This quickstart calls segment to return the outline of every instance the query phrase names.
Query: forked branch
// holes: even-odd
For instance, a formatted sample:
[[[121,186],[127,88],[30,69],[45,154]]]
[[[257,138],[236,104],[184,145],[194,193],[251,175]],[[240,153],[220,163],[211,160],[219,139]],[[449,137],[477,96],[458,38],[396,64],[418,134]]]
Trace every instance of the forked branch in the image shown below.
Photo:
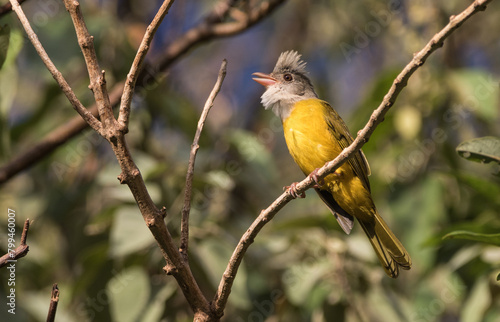
[[[64,4],[72,19],[75,29],[78,41],[84,57],[89,75],[90,83],[89,87],[92,91],[94,95],[101,122],[104,124],[104,128],[106,130],[101,134],[109,140],[110,134],[105,132],[112,126],[115,120],[112,110],[106,85],[104,70],[100,69],[93,42],[93,37],[89,33],[82,15],[79,2],[74,0],[64,0]]]
[[[432,37],[432,38],[422,50],[415,54],[413,58],[396,78],[388,92],[379,106],[372,114],[368,122],[358,135],[352,144],[346,148],[333,160],[327,163],[317,172],[319,181],[338,168],[359,150],[367,142],[377,126],[383,121],[384,116],[392,106],[414,72],[425,63],[426,59],[437,49],[442,46],[445,39],[469,18],[476,13],[480,11],[485,10],[486,6],[492,0],[475,0],[468,8],[458,15],[450,17],[450,22],[439,32]],[[239,266],[248,248],[256,236],[266,223],[270,221],[280,209],[281,209],[294,198],[286,191],[274,201],[269,207],[262,211],[258,217],[252,224],[242,237],[232,255],[228,265],[222,277],[218,290],[212,303],[215,312],[222,315],[235,277]],[[313,186],[315,182],[308,177],[296,185],[298,195]]]
[[[163,54],[155,65],[160,67],[139,73],[136,86],[141,86],[149,79],[156,77],[157,73],[165,71],[175,62],[190,50],[199,45],[214,39],[225,37],[243,32],[268,16],[281,4],[287,0],[275,0],[263,1],[245,13],[249,18],[240,17],[236,25],[233,21],[223,22],[224,18],[228,16],[238,1],[232,0],[220,0],[214,6],[213,10],[209,12],[201,22],[190,29],[176,39],[164,50]],[[87,122],[82,122],[80,117],[75,117],[66,123],[55,129],[42,139],[0,167],[0,184],[5,182],[20,172],[28,168],[52,152],[57,148],[78,134],[87,127]],[[125,84],[125,80],[116,84],[110,92],[110,102],[113,107],[119,103]],[[88,109],[94,116],[98,115],[97,108],[94,104]],[[231,28],[225,28],[223,24],[231,24]],[[118,121],[123,122],[125,115]],[[130,112],[123,112],[123,116]],[[79,109],[84,112],[84,109]]]
[[[127,184],[133,195],[144,220],[154,237],[167,264],[167,273],[174,276],[196,316],[205,316],[209,310],[208,300],[204,297],[189,267],[182,258],[167,228],[164,220],[165,212],[157,208],[150,196],[140,172],[133,160],[125,139],[125,134],[120,128],[119,124],[114,118],[104,80],[104,74],[99,68],[93,45],[92,37],[89,35],[79,9],[79,2],[75,0],[65,2],[73,20],[79,43],[83,52],[89,73],[91,88],[94,93],[97,107],[102,123],[99,123],[99,133],[109,141],[118,162],[122,171],[118,178],[122,184]],[[47,56],[20,7],[15,1],[11,0],[14,9],[28,33],[33,44],[37,49],[43,59],[48,60]],[[62,76],[55,79],[61,86],[65,84]],[[54,66],[53,74],[61,75]],[[89,123],[96,117],[92,116]],[[53,65],[46,66],[51,69]],[[67,89],[72,93],[71,88]]]
[[[29,246],[26,243],[30,224],[29,219],[26,219],[23,229],[21,237],[20,245],[13,250],[0,257],[0,267],[2,267],[10,263],[11,262],[15,262],[20,258],[25,257],[29,250]]]

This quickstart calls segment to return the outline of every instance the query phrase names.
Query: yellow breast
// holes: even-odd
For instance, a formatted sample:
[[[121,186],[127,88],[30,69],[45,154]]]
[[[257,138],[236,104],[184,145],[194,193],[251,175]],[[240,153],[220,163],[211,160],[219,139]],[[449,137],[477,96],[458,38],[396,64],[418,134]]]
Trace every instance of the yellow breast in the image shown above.
[[[341,151],[340,145],[335,144],[335,140],[328,127],[325,117],[327,114],[325,109],[330,107],[318,99],[309,99],[300,101],[296,103],[288,118],[284,120],[283,125],[285,139],[290,153],[303,172],[307,175],[317,168],[321,167],[327,162],[335,158]]]
[[[303,172],[307,175],[317,168],[322,167],[325,163],[334,159],[342,151],[341,147],[328,124],[331,120],[324,119],[333,113],[325,109],[332,109],[327,103],[318,99],[308,99],[296,103],[288,118],[284,120],[283,125],[285,139],[290,153]],[[362,218],[373,212],[375,208],[369,192],[358,177],[354,175],[352,167],[346,162],[333,174],[328,175],[325,179],[325,185],[320,188],[329,191],[338,203],[344,210],[358,218]],[[333,123],[338,126],[337,131],[342,132],[342,125]]]

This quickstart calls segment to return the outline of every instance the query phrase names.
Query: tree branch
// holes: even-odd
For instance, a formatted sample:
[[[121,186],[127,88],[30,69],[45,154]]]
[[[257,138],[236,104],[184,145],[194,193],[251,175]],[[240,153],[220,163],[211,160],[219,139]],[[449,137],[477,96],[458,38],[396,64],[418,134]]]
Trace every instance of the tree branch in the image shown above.
[[[193,48],[200,44],[216,38],[231,36],[227,33],[220,33],[211,26],[216,24],[221,25],[222,18],[228,13],[236,1],[234,0],[224,0],[217,3],[212,11],[207,14],[202,22],[189,30],[171,43],[165,50],[162,58],[158,61],[159,69],[152,72],[150,70],[148,76],[154,76],[158,73],[166,70],[176,61]],[[4,183],[17,174],[33,165],[70,139],[79,134],[87,126],[85,122],[81,121],[81,117],[74,117],[74,118],[57,128],[37,143],[32,145],[29,149],[23,152],[7,163],[0,168],[0,184]],[[246,24],[246,28],[233,29],[233,35],[246,30],[272,13],[275,8],[287,0],[271,0],[260,5],[252,14],[252,23]],[[110,102],[113,107],[118,104],[124,87],[124,82],[120,82],[113,87],[110,96]],[[144,69],[139,75],[136,86],[141,86],[145,81],[145,74]],[[98,115],[95,104],[88,110],[93,113],[94,117]],[[212,30],[211,34],[201,37],[202,30]]]
[[[93,38],[89,34],[80,11],[78,1],[65,0],[65,5],[72,18],[79,44],[83,53],[89,74],[90,82],[90,88],[93,92],[101,122],[96,119],[91,113],[82,107],[86,113],[81,113],[87,123],[96,125],[96,131],[108,140],[115,154],[122,171],[118,177],[121,184],[127,184],[135,199],[145,222],[155,238],[167,264],[165,268],[166,273],[174,276],[183,292],[195,315],[195,320],[205,321],[214,320],[208,301],[203,295],[192,273],[188,264],[181,255],[166,227],[164,219],[165,215],[165,209],[159,210],[150,197],[141,174],[134,162],[126,143],[125,134],[120,125],[114,118],[104,79],[104,72],[100,70],[93,44]],[[66,86],[69,93],[73,93],[58,70],[51,62],[16,1],[11,0],[12,5],[19,17],[38,53],[61,86]],[[226,62],[224,61],[221,68],[222,74],[219,78],[215,89],[209,100],[208,106],[213,105],[213,100],[221,85],[225,70]],[[209,108],[206,108],[195,140],[199,140],[202,126]],[[131,67],[134,74],[134,68],[138,68],[142,59],[139,54],[136,67]],[[132,90],[134,76],[131,75],[132,82],[126,85]],[[192,166],[194,166],[195,151],[193,155]],[[124,115],[128,116],[129,111],[124,111]],[[258,12],[266,12],[260,8]],[[71,100],[71,96],[67,97]]]
[[[12,10],[12,5],[10,2],[5,4],[1,7],[0,8],[0,17],[1,17],[6,14],[10,13]],[[20,4],[27,0],[18,0],[19,5]]]
[[[227,61],[224,59],[220,68],[217,80],[204,106],[202,113],[198,122],[197,128],[191,148],[186,179],[184,205],[182,210],[181,229],[181,234],[180,249],[178,249],[186,262],[188,258],[189,228],[189,217],[191,205],[192,189],[192,185],[196,155],[199,148],[199,141],[207,115],[212,107],[215,99],[220,90],[226,74]]]
[[[21,237],[20,245],[17,247],[12,251],[7,253],[1,257],[0,258],[0,268],[8,264],[13,261],[15,262],[16,261],[20,258],[25,257],[29,250],[29,246],[26,243],[30,222],[29,224],[29,219],[26,219]]]
[[[111,146],[122,171],[118,178],[122,184],[127,184],[134,197],[145,222],[155,239],[167,264],[164,269],[166,273],[173,276],[176,280],[195,315],[200,313],[209,311],[209,304],[207,299],[203,295],[191,271],[189,266],[183,259],[179,252],[171,235],[167,229],[164,219],[166,214],[164,208],[160,210],[157,208],[148,192],[143,178],[139,170],[134,162],[126,143],[125,135],[116,124],[110,140]]]
[[[352,144],[346,148],[333,160],[328,162],[317,172],[319,181],[338,168],[359,150],[367,142],[377,126],[383,121],[384,116],[394,103],[400,93],[407,84],[410,77],[419,67],[423,65],[428,57],[437,49],[442,46],[445,39],[469,18],[479,11],[485,10],[486,6],[492,0],[476,0],[468,8],[458,15],[450,17],[450,21],[441,31],[434,35],[424,48],[414,55],[413,59],[409,63],[396,78],[388,92],[379,106],[372,114],[368,122],[358,135]],[[217,316],[222,316],[236,274],[243,257],[256,236],[266,223],[270,221],[280,209],[281,209],[294,198],[286,191],[274,201],[269,207],[262,211],[242,237],[236,247],[224,272],[217,292],[212,303],[212,309],[216,312]],[[309,177],[308,177],[296,185],[298,195],[314,185],[314,180]]]
[[[59,291],[57,283],[54,283],[52,288],[51,297],[48,313],[46,321],[49,322],[54,322],[57,309],[57,307],[59,299]]]
[[[90,81],[89,89],[91,89],[94,95],[101,122],[104,124],[104,130],[109,129],[116,121],[114,117],[106,86],[105,75],[105,71],[100,69],[93,42],[93,37],[89,33],[80,9],[80,3],[76,0],[64,0],[64,4],[72,19],[75,29],[78,41],[84,57],[89,75]],[[108,139],[110,134],[103,132],[103,136]]]
[[[175,0],[165,0],[147,29],[142,40],[126,80],[122,98],[121,97],[120,111],[118,121],[123,132],[128,132],[128,127],[131,103],[134,92],[136,82],[144,60],[147,53],[150,47],[150,45],[156,31]]]
[[[102,124],[82,105],[69,85],[48,56],[46,52],[32,28],[22,9],[17,0],[10,0],[13,9],[17,15],[30,40],[44,63],[74,108],[80,115],[93,129],[99,133],[102,133]]]
[[[226,5],[224,1],[220,6],[216,5],[213,11],[207,15],[204,21],[189,30],[182,36],[175,40],[167,49],[163,57],[158,62],[161,71],[167,69],[175,60],[179,56],[187,52],[196,45],[217,38],[226,37],[237,34],[251,27],[273,12],[278,6],[287,0],[271,0],[262,2],[257,6],[247,13],[240,15],[237,21],[224,22],[223,18],[230,12],[235,1],[229,0]]]
[[[132,157],[125,138],[125,133],[121,128],[119,123],[115,120],[106,88],[104,78],[104,71],[100,71],[93,45],[92,36],[89,35],[79,8],[79,3],[75,0],[65,0],[65,5],[73,20],[79,43],[85,58],[90,79],[90,87],[93,91],[100,116],[103,123],[103,136],[108,140],[122,171],[118,177],[121,184],[127,184],[134,197],[145,222],[156,240],[166,262],[166,273],[174,276],[192,309],[195,314],[199,312],[208,312],[209,308],[208,301],[203,295],[192,273],[188,264],[184,262],[166,226],[164,219],[166,214],[165,209],[159,210],[154,203],[147,189],[143,178]]]
[[[97,108],[103,122],[100,126],[100,134],[109,141],[122,171],[118,178],[122,184],[127,184],[135,199],[145,222],[156,240],[168,267],[167,273],[173,275],[177,281],[187,300],[196,315],[204,315],[199,312],[209,312],[209,302],[203,295],[193,276],[189,267],[182,258],[164,222],[165,213],[164,209],[160,210],[156,207],[148,192],[141,174],[132,158],[125,139],[125,133],[120,130],[118,122],[114,118],[105,85],[103,72],[100,72],[92,42],[92,38],[88,33],[79,10],[78,1],[66,2],[66,6],[72,17],[77,34],[78,39],[84,55],[89,73],[91,86],[96,100]],[[42,58],[48,58],[42,46],[38,41],[27,20],[18,4],[11,0],[14,9],[23,23],[31,40],[36,39],[33,43]],[[54,65],[47,65],[48,69],[56,75],[61,75]],[[85,119],[90,123],[93,119]]]

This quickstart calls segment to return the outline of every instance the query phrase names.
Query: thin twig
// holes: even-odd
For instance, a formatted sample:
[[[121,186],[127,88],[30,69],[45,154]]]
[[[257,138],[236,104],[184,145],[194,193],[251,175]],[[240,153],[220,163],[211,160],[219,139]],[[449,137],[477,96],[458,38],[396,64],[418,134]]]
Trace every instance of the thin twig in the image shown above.
[[[79,44],[85,60],[90,80],[89,88],[92,90],[99,113],[101,122],[103,123],[103,136],[108,139],[109,133],[104,132],[109,129],[116,121],[113,114],[112,107],[107,90],[104,70],[100,69],[93,42],[93,37],[89,33],[80,9],[80,3],[76,0],[64,0],[64,4],[72,19]]]
[[[10,263],[15,262],[20,258],[24,257],[29,251],[29,247],[26,243],[30,224],[29,219],[26,219],[23,229],[20,242],[20,245],[13,250],[0,257],[0,267],[2,267]]]
[[[102,125],[82,104],[78,99],[73,91],[63,76],[55,66],[49,57],[32,28],[29,22],[17,0],[10,0],[13,9],[17,15],[30,40],[44,63],[74,108],[80,115],[93,129],[99,133],[102,133]]]
[[[198,123],[197,128],[191,148],[186,179],[184,205],[182,211],[180,249],[178,249],[186,262],[188,258],[189,228],[189,217],[191,205],[192,187],[196,155],[199,148],[199,141],[207,115],[212,107],[215,99],[220,90],[226,74],[227,61],[224,59],[220,68],[217,80],[205,104]]]
[[[436,49],[442,46],[445,39],[464,22],[474,14],[485,9],[487,4],[492,0],[477,0],[459,15],[450,17],[450,21],[440,32],[436,34],[420,52],[416,53],[410,62],[396,78],[388,92],[379,106],[372,114],[368,122],[358,135],[352,144],[346,148],[333,160],[327,163],[317,172],[319,180],[332,173],[358,151],[366,143],[377,126],[383,121],[383,117],[393,104],[413,73],[417,70]],[[286,191],[274,201],[269,207],[262,211],[242,237],[235,249],[220,282],[218,290],[212,303],[214,311],[218,314],[222,315],[235,277],[240,264],[248,248],[264,225],[270,221],[281,208],[294,198]],[[301,193],[313,186],[314,182],[312,178],[308,177],[296,185],[297,193]]]
[[[28,235],[29,228],[30,224],[29,219],[30,218],[26,219],[23,229],[23,231],[21,237],[21,242],[20,240],[21,245],[26,245],[26,243]]]
[[[11,12],[12,10],[12,5],[10,2],[5,4],[1,7],[0,8],[0,17],[1,17],[6,14]],[[19,5],[20,4],[27,0],[18,0]]]
[[[145,33],[126,79],[125,86],[121,100],[119,116],[118,121],[123,132],[128,132],[128,127],[131,103],[134,92],[136,82],[144,60],[156,31],[175,0],[165,0],[147,29]]]
[[[230,36],[230,34],[224,33],[219,34],[213,27],[207,26],[209,22],[213,25],[220,22],[222,17],[228,13],[234,0],[222,0],[217,3],[212,11],[208,13],[202,23],[195,26],[175,40],[166,49],[157,64],[161,67],[145,73],[144,68],[139,74],[136,86],[140,86],[152,77],[154,78],[157,74],[168,69],[172,64],[196,46],[206,42],[217,38]],[[27,150],[18,155],[0,168],[0,184],[5,182],[22,171],[28,168],[56,149],[70,139],[80,133],[87,125],[81,121],[80,117],[74,117],[65,124],[62,125],[51,132],[40,141],[34,144]],[[275,8],[287,0],[272,0],[262,4],[254,10],[252,24],[248,24],[243,28],[233,29],[233,34],[241,33],[271,14]],[[113,107],[118,104],[124,87],[124,82],[116,83],[111,92],[110,97],[110,101]],[[95,104],[88,109],[96,116],[98,115]],[[205,30],[213,30],[209,34],[203,35]],[[214,17],[220,17],[216,20]]]
[[[46,321],[49,322],[54,322],[58,304],[60,292],[59,291],[57,283],[54,283],[52,288],[51,297],[48,313]]]

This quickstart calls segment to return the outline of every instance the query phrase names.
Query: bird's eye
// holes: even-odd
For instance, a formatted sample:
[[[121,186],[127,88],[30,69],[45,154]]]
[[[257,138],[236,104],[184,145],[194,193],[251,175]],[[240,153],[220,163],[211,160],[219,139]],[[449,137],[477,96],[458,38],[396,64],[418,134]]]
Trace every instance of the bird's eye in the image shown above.
[[[285,81],[289,82],[293,80],[293,78],[292,74],[288,73],[283,76],[283,77]]]

